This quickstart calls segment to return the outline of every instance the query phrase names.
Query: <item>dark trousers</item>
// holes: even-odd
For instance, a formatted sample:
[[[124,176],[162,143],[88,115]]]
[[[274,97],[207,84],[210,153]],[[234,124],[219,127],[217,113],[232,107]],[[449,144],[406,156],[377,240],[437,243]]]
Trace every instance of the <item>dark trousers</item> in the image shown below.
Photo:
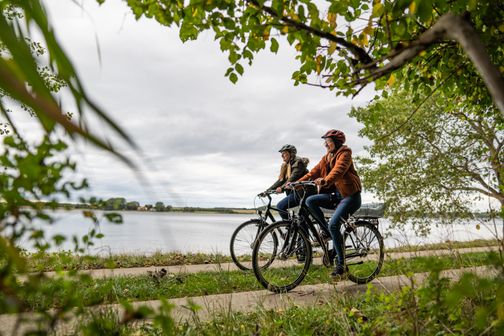
[[[289,218],[288,209],[299,205],[300,200],[296,193],[295,192],[291,192],[277,204],[277,208],[279,211],[280,215],[283,220],[287,220]]]

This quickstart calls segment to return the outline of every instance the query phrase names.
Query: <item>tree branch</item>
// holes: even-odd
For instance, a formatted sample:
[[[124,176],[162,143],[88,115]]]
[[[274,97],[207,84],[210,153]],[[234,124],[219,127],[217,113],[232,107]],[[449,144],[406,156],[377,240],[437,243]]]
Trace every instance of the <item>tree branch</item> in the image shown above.
[[[373,71],[368,75],[353,82],[354,86],[360,84],[374,80],[384,76],[401,67],[437,41],[447,38],[457,41],[462,47],[477,69],[485,83],[496,105],[504,116],[504,81],[501,77],[499,71],[491,61],[477,33],[468,21],[459,15],[448,13],[441,17],[433,26],[407,47],[399,51],[395,50],[386,57],[390,61],[384,66]]]
[[[334,35],[328,32],[321,31],[293,19],[284,15],[279,15],[273,8],[263,5],[259,4],[257,0],[246,0],[257,8],[262,9],[263,11],[285,23],[299,30],[305,31],[317,36],[333,42],[339,44],[347,49],[358,59],[360,63],[364,64],[368,64],[372,62],[372,60],[365,50],[354,44],[345,40],[345,39]]]

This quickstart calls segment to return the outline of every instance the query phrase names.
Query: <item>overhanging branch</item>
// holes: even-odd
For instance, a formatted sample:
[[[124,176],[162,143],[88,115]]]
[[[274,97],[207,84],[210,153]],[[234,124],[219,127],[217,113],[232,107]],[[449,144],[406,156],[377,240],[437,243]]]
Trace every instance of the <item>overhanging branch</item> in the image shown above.
[[[487,52],[477,33],[469,22],[459,15],[448,13],[441,17],[433,26],[407,47],[399,51],[395,50],[385,58],[390,61],[384,66],[372,71],[366,76],[351,83],[355,85],[366,83],[384,76],[400,68],[430,46],[436,42],[443,39],[452,39],[459,43],[480,74],[486,85],[496,105],[504,116],[504,82],[497,67],[492,63]]]
[[[285,23],[299,30],[305,31],[310,33],[314,35],[325,39],[335,43],[344,47],[350,51],[358,60],[362,64],[369,64],[373,62],[372,58],[368,55],[366,51],[360,47],[350,42],[343,38],[334,35],[328,32],[322,31],[314,28],[284,15],[279,15],[273,8],[263,5],[259,4],[256,0],[248,0],[248,2],[254,6],[263,10],[263,11]]]

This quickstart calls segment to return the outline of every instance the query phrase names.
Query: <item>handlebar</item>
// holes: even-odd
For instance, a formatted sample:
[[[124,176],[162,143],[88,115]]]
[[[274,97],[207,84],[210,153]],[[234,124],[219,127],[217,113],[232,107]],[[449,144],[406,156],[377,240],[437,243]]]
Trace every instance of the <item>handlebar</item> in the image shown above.
[[[293,188],[298,187],[316,186],[315,182],[311,181],[301,181],[299,182],[293,182],[289,183],[289,186]]]
[[[263,192],[262,192],[257,195],[259,197],[268,197],[272,194],[279,194],[274,190],[267,190]]]

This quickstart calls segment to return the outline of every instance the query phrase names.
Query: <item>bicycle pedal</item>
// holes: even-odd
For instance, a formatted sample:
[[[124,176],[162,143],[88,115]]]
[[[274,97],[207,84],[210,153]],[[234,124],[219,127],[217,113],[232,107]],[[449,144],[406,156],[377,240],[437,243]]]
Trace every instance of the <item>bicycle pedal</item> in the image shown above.
[[[346,274],[338,275],[331,275],[331,281],[334,283],[341,281],[349,280],[348,279],[348,274],[344,273]]]

